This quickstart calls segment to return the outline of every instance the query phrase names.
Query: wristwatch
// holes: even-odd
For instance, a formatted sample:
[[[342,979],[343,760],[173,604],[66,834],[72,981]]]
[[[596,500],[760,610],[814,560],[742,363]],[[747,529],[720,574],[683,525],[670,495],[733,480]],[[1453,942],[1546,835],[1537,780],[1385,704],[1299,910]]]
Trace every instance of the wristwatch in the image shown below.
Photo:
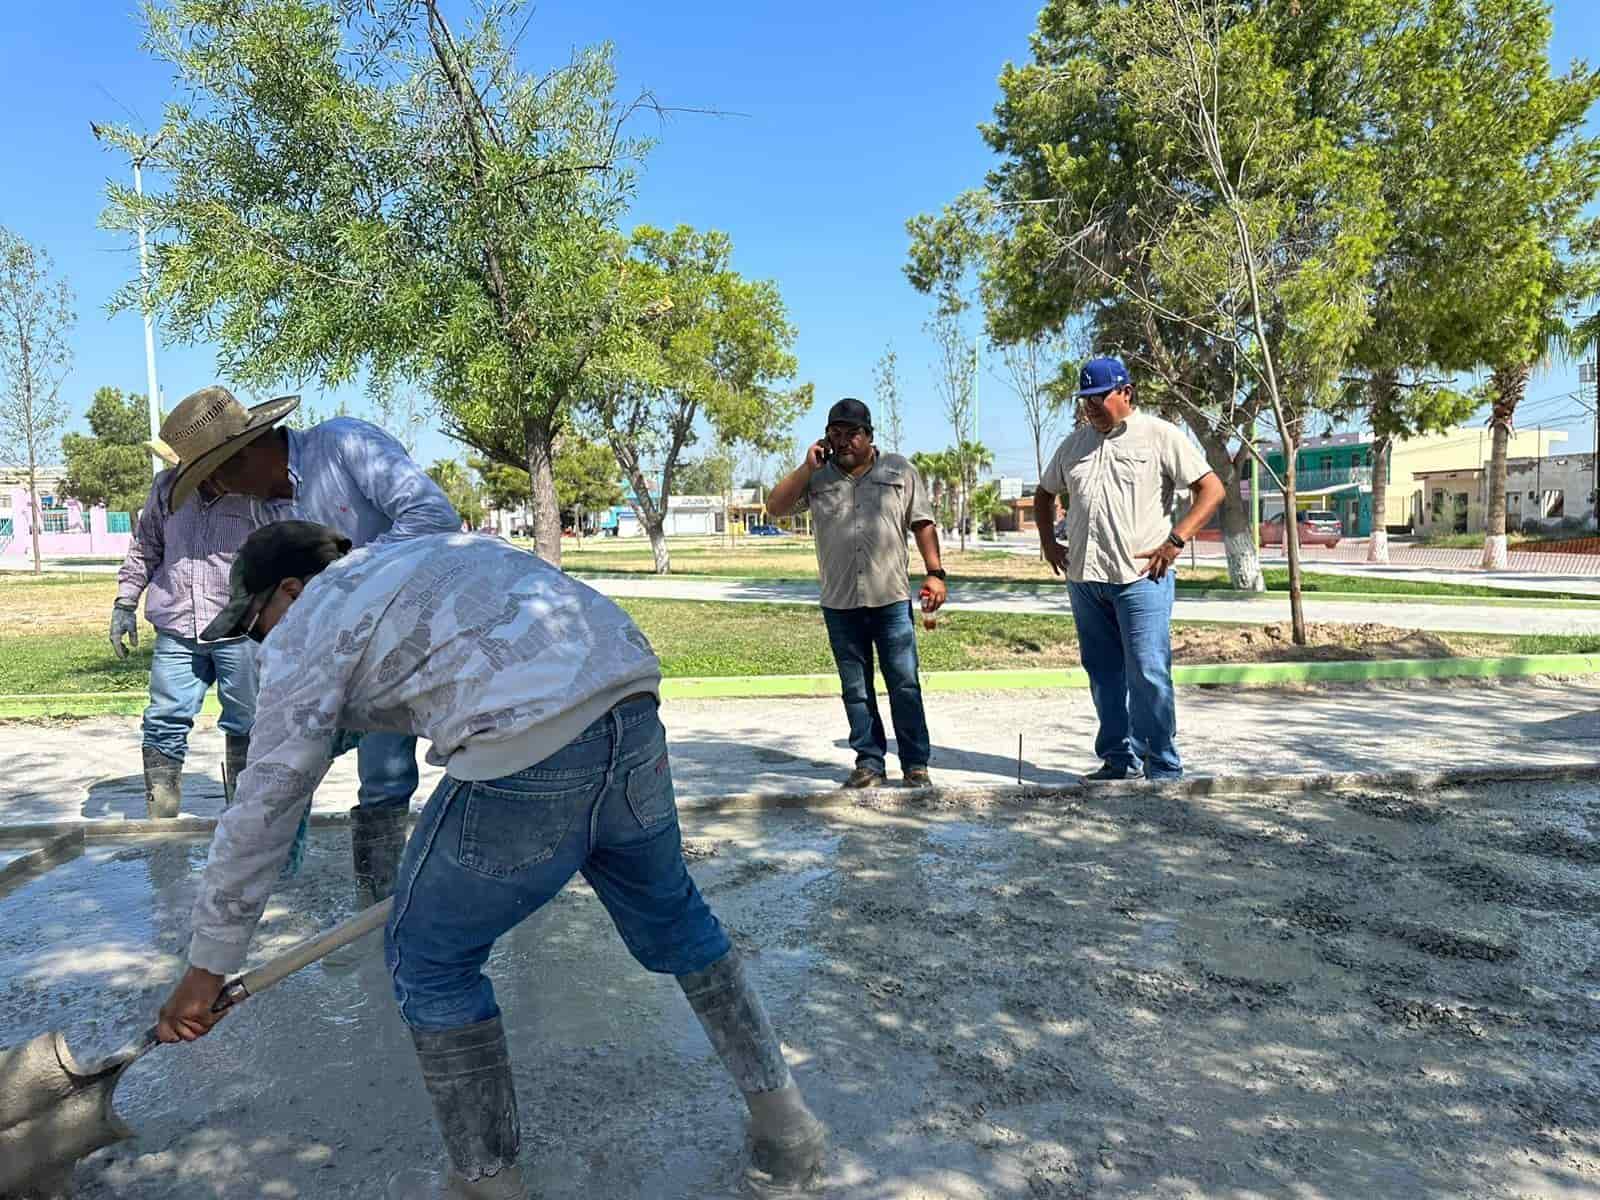
[[[1186,545],[1186,540],[1174,531],[1171,531],[1166,540],[1177,549],[1182,550]]]
[[[948,577],[946,571],[942,568],[933,568],[925,572],[926,576],[937,578],[943,582],[947,582]]]

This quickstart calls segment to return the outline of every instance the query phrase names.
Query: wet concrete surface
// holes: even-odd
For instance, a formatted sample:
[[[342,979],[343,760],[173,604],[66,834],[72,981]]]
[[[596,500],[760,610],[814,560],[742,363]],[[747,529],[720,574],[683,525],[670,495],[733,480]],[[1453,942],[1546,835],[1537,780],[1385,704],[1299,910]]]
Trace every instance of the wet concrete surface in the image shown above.
[[[1600,797],[1591,783],[1478,786],[1425,795],[1380,791],[1182,800],[1120,792],[1019,806],[947,801],[818,811],[685,816],[689,866],[748,957],[801,1084],[836,1136],[824,1196],[853,1200],[966,1200],[981,1197],[1595,1197],[1600,1182]],[[387,1171],[438,1152],[416,1064],[377,958],[346,974],[314,966],[232,1015],[202,1043],[156,1050],[119,1087],[119,1108],[140,1136],[83,1162],[75,1176],[80,1197],[379,1197]],[[734,1196],[742,1109],[672,980],[647,975],[627,956],[598,903],[580,882],[504,940],[491,962],[517,1067],[527,1168],[537,1195],[551,1199]],[[178,970],[203,842],[103,844],[0,897],[0,1044],[59,1027],[84,1055],[144,1026]],[[252,953],[259,958],[348,913],[345,836],[315,833],[303,877],[274,899]]]

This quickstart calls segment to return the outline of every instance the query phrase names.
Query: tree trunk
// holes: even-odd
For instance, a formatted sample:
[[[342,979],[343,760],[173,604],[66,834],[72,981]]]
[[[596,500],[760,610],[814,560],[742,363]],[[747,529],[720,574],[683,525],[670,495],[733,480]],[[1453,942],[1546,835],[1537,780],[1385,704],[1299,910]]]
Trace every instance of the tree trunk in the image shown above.
[[[525,428],[529,475],[531,483],[530,511],[535,553],[559,568],[561,561],[561,528],[559,504],[554,473],[555,434],[549,423],[541,421],[529,421]]]
[[[664,514],[656,505],[637,455],[632,446],[623,444],[613,438],[610,442],[614,455],[629,481],[634,497],[632,505],[651,542],[656,574],[671,574],[670,553],[664,533]]]
[[[1506,496],[1506,464],[1509,439],[1514,412],[1525,391],[1530,372],[1528,366],[1500,367],[1491,375],[1495,395],[1491,415],[1492,442],[1484,550],[1481,565],[1485,571],[1505,571],[1507,564]]]
[[[1278,423],[1281,443],[1284,451],[1284,466],[1281,491],[1284,507],[1284,543],[1288,561],[1289,593],[1291,612],[1292,639],[1295,645],[1307,645],[1307,637],[1302,598],[1300,549],[1298,541],[1297,486],[1296,458],[1298,451],[1298,438],[1290,422],[1280,419]]]
[[[42,565],[40,545],[40,531],[41,515],[37,495],[36,470],[31,442],[29,448],[29,466],[28,477],[30,514],[29,518],[33,558],[33,570],[36,575],[42,573]]]
[[[1238,591],[1261,592],[1265,590],[1258,549],[1252,536],[1248,508],[1242,493],[1242,478],[1238,464],[1230,453],[1225,439],[1219,436],[1211,426],[1200,419],[1190,420],[1191,415],[1186,409],[1183,414],[1185,422],[1195,434],[1210,466],[1224,484],[1225,492],[1220,512],[1221,527],[1231,588]]]
[[[653,512],[642,517],[650,540],[656,573],[662,575],[670,574],[671,567],[669,550],[664,532],[664,520],[661,514]]]
[[[1386,435],[1374,437],[1371,491],[1372,528],[1369,539],[1367,562],[1386,565],[1390,562],[1387,529],[1387,479],[1393,439]]]
[[[1393,434],[1379,431],[1392,429],[1393,414],[1398,401],[1399,385],[1398,373],[1392,370],[1383,370],[1374,373],[1369,383],[1369,416],[1374,429],[1373,456],[1371,491],[1372,526],[1366,561],[1385,565],[1390,562],[1387,536],[1387,489],[1390,457],[1393,443]]]

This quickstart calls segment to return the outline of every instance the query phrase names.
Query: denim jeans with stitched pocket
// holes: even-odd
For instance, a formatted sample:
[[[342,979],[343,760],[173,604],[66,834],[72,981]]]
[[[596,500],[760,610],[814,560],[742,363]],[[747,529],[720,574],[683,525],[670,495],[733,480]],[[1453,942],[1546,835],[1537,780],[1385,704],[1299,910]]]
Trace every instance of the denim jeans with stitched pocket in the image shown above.
[[[1094,751],[1106,764],[1145,774],[1149,779],[1178,779],[1184,771],[1176,743],[1175,696],[1171,673],[1171,616],[1175,592],[1174,574],[1169,570],[1160,582],[1142,578],[1132,583],[1074,582],[1068,584],[1082,663],[1090,679],[1091,694],[1100,723]]]
[[[150,681],[151,702],[143,713],[142,744],[180,762],[186,757],[188,737],[210,684],[216,684],[221,710],[218,725],[225,733],[247,737],[252,729],[256,706],[257,678],[256,646],[246,638],[207,643],[158,631],[153,651]]]
[[[444,778],[430,798],[406,847],[386,939],[386,955],[402,1017],[413,1028],[437,1032],[486,1020],[499,1013],[491,983],[481,971],[497,939],[553,898],[576,871],[592,886],[632,955],[651,972],[679,975],[702,970],[727,953],[732,944],[685,869],[665,734],[654,698],[640,697],[619,704],[560,751],[530,768],[493,781],[470,782]]]
[[[841,682],[842,695],[850,730],[849,743],[856,754],[856,765],[882,773],[886,770],[887,739],[874,688],[874,648],[886,685],[899,758],[903,769],[928,767],[931,754],[931,744],[918,673],[919,659],[911,602],[903,601],[884,606],[846,609],[821,609]]]

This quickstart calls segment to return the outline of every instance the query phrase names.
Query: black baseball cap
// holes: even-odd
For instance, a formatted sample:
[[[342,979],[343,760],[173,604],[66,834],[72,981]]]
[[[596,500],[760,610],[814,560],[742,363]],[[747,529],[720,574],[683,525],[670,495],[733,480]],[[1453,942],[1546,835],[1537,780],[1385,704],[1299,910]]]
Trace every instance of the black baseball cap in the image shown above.
[[[870,411],[865,403],[856,398],[846,397],[838,401],[830,408],[827,419],[827,425],[840,424],[857,426],[871,432],[873,427]]]
[[[237,554],[230,570],[230,597],[227,605],[200,635],[202,641],[221,641],[245,635],[279,583],[288,578],[306,579],[316,575],[351,549],[351,540],[330,527],[308,521],[292,520],[267,524],[251,533]]]

